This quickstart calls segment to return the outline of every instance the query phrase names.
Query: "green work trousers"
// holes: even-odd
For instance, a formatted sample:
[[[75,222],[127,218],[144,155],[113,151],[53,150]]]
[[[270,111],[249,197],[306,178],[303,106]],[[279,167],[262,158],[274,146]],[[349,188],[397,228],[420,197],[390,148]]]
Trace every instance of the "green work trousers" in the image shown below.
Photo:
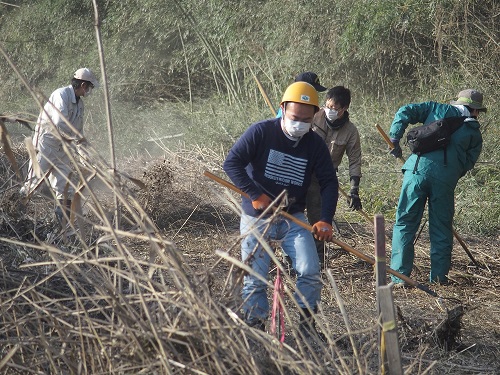
[[[453,229],[452,225],[454,212],[454,189],[456,184],[447,184],[443,182],[412,171],[408,170],[404,172],[404,177],[396,215],[396,220],[393,230],[391,264],[392,269],[409,277],[413,267],[414,257],[414,241],[427,201],[428,205],[431,268],[430,277],[430,282],[446,282],[451,263],[451,257],[453,245]],[[396,283],[402,283],[402,280],[392,275],[392,280]]]

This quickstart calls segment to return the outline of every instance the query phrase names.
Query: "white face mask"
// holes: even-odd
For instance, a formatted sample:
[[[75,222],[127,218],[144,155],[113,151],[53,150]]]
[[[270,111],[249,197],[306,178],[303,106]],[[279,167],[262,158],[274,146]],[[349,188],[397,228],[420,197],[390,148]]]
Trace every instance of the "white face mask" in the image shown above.
[[[311,123],[309,123],[298,121],[291,120],[285,117],[284,118],[284,127],[287,133],[291,136],[295,138],[299,138],[306,134],[310,129],[311,127]]]
[[[324,109],[326,118],[331,121],[336,121],[334,120],[338,119],[338,111],[333,109],[327,108],[325,107]]]
[[[91,95],[93,88],[91,86],[88,88],[89,89],[85,91],[84,97],[87,97]]]

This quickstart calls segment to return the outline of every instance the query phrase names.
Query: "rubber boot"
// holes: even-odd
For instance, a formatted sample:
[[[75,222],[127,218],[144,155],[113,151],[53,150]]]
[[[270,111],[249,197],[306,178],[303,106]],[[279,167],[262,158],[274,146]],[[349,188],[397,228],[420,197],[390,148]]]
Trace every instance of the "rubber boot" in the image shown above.
[[[302,311],[300,315],[299,326],[299,330],[305,338],[316,338],[326,343],[326,336],[322,333],[318,332],[315,321],[314,316],[317,312],[317,307],[315,307],[312,314],[309,308],[301,308]]]

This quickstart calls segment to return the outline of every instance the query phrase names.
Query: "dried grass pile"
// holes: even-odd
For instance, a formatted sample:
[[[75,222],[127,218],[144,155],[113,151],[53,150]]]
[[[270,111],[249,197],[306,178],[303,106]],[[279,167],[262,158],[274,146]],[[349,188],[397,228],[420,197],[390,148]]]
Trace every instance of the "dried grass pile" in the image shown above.
[[[216,172],[222,157],[210,150],[199,148],[165,153],[165,158],[158,160],[126,160],[119,169],[129,172],[114,175],[95,152],[91,152],[93,163],[83,167],[77,164],[83,209],[62,233],[53,220],[53,200],[37,194],[16,217],[10,207],[17,207],[9,193],[20,188],[10,168],[6,168],[5,184],[2,189],[0,301],[0,370],[4,373],[79,373],[280,374],[345,374],[378,372],[377,318],[375,306],[372,269],[339,249],[330,248],[328,262],[349,317],[342,316],[332,285],[326,275],[318,325],[327,335],[327,342],[303,339],[297,329],[297,310],[293,300],[294,276],[284,268],[286,340],[282,346],[275,336],[247,327],[239,317],[239,290],[242,272],[239,267],[238,200],[201,176],[204,169]],[[428,340],[442,315],[442,310],[432,311],[433,301],[418,290],[395,295],[405,320],[400,320],[404,367],[408,373],[468,373],[478,369],[488,374],[498,363],[491,356],[497,351],[489,340],[457,357],[462,362],[447,362],[450,355],[435,342]],[[346,218],[339,213],[341,237],[366,253],[371,251],[373,237],[370,226]],[[120,204],[120,222],[117,227],[113,206],[113,193]],[[498,263],[490,261],[491,269],[481,277],[488,278],[498,270]],[[471,339],[462,327],[470,323],[464,315],[460,337]],[[141,179],[148,189],[142,190],[130,177]],[[453,298],[458,289],[449,289],[444,293]],[[472,365],[472,357],[482,359]],[[462,293],[458,298],[467,303]]]
[[[80,185],[74,187],[81,192],[83,208],[76,220],[61,232],[52,218],[53,203],[49,198],[35,194],[17,220],[11,216],[7,208],[20,202],[5,201],[3,213],[4,225],[13,229],[2,233],[2,248],[0,304],[2,323],[0,328],[1,366],[2,372],[41,373],[231,373],[237,374],[260,373],[319,373],[324,366],[313,351],[308,355],[277,344],[273,337],[245,326],[236,313],[214,296],[213,283],[207,282],[215,275],[192,268],[178,247],[166,237],[146,212],[149,204],[141,204],[140,199],[146,197],[161,200],[165,192],[157,187],[158,180],[172,185],[171,170],[163,167],[166,163],[155,164],[143,176],[152,188],[142,197],[126,174],[113,176],[104,162],[94,153],[93,165],[74,165],[81,173]],[[168,206],[151,206],[161,220],[165,212],[192,205],[196,202],[182,200],[190,194],[207,208],[212,204],[199,192],[204,188],[200,186],[175,197]],[[115,194],[120,204],[122,220],[120,229],[116,229],[115,218],[110,213],[109,191]],[[8,190],[18,190],[20,183],[10,178]],[[15,228],[22,221],[26,230],[21,234]],[[47,229],[42,237],[36,235],[40,225]],[[215,214],[212,222],[221,221],[222,216]],[[331,369],[340,365],[332,362]]]

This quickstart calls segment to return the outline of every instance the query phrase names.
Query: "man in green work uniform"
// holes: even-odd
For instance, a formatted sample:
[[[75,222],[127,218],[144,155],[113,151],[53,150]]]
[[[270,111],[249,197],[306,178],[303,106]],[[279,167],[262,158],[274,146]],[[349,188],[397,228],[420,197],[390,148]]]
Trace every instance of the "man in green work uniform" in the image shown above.
[[[431,266],[430,277],[431,283],[447,284],[448,280],[447,275],[451,266],[451,257],[453,241],[454,191],[458,181],[465,173],[473,168],[480,154],[482,147],[482,138],[477,119],[480,113],[487,110],[483,103],[483,94],[472,88],[459,92],[457,100],[447,104],[432,102],[405,105],[398,110],[392,123],[389,134],[395,147],[390,153],[396,157],[402,157],[402,152],[399,142],[409,124],[421,123],[426,124],[440,119],[458,116],[466,116],[464,124],[454,132],[445,152],[441,149],[419,155],[411,154],[402,168],[404,175],[393,231],[391,263],[391,268],[407,276],[411,274],[414,257],[414,247],[413,242],[422,217],[426,202],[428,203]],[[392,276],[393,283],[402,284],[402,279]]]

